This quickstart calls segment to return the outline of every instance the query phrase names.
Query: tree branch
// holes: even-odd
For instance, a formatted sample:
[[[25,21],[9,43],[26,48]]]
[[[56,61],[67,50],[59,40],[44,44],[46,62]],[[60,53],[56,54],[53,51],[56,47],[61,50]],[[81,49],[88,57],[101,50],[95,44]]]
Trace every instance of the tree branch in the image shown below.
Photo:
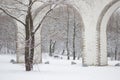
[[[40,27],[46,17],[53,9],[50,9],[45,15],[42,19],[41,21],[33,33],[34,35]]]
[[[25,26],[26,24],[20,20],[10,14],[5,10],[2,8],[0,8],[0,10],[2,10],[5,14],[19,22]]]
[[[21,9],[14,7],[5,6],[1,6],[1,7],[5,7],[7,9],[14,10],[12,9],[19,11],[27,12],[27,10]]]
[[[13,0],[15,1],[22,5],[29,7],[27,6],[29,5],[22,3],[24,2],[22,2],[18,0]]]
[[[42,24],[47,15],[58,5],[56,5],[52,8],[50,8],[50,10],[46,12],[46,13],[42,19],[37,27],[33,33],[34,34],[35,34]]]

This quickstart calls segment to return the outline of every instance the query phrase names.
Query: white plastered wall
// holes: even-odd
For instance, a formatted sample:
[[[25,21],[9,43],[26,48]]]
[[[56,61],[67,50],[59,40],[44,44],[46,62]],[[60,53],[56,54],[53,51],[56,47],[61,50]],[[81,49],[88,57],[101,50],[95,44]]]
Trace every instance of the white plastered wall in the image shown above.
[[[100,55],[98,54],[100,54],[98,49],[98,45],[99,45],[97,41],[98,35],[98,33],[96,29],[97,25],[97,22],[100,15],[105,6],[111,2],[113,0],[73,0],[75,1],[71,0],[71,1],[75,2],[73,4],[77,6],[78,10],[79,10],[83,20],[85,29],[84,36],[83,36],[84,38],[84,42],[83,40],[84,44],[84,49],[83,56],[84,54],[83,59],[84,57],[83,61],[84,60],[83,62],[85,62],[82,64],[95,66],[99,65],[100,60],[99,59]]]

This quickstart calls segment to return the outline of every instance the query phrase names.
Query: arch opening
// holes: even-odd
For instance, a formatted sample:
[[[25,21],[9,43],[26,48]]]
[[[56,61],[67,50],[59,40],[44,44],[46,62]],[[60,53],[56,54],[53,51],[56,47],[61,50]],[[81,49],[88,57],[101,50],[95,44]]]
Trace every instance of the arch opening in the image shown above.
[[[108,65],[107,52],[107,26],[111,16],[116,10],[117,9],[120,7],[120,1],[116,0],[111,2],[107,5],[106,5],[99,17],[97,25],[98,37],[98,51],[99,57],[98,55],[99,59],[99,65],[106,66],[104,65]]]
[[[119,52],[120,48],[119,50],[120,44],[120,37],[119,39],[120,35],[120,22],[119,24],[120,18],[120,8],[118,8],[112,15],[109,20],[108,23],[106,33],[107,31],[107,49],[108,57],[112,60],[120,60],[120,50]]]
[[[60,58],[65,58],[67,59],[68,55],[68,51],[69,49],[69,56],[72,60],[73,59],[72,56],[74,55],[73,53],[75,50],[75,56],[76,58],[74,59],[80,59],[78,58],[83,57],[83,39],[84,27],[81,15],[80,14],[73,6],[67,4],[66,6],[65,4],[63,5],[63,4],[61,5],[53,10],[53,11],[48,14],[43,23],[42,26],[40,33],[41,33],[41,53],[43,54],[48,53],[46,54],[52,56],[56,57],[56,56]],[[54,50],[51,54],[50,49],[51,45],[54,46]],[[67,47],[68,44],[68,48]],[[53,44],[50,44],[51,43]]]
[[[84,27],[82,18],[80,14],[80,10],[79,12],[75,7],[76,6],[72,6],[72,4],[67,4],[61,3],[51,11],[50,10],[49,16],[48,14],[46,16],[47,11],[48,13],[49,11],[51,7],[50,3],[49,5],[47,4],[42,4],[40,7],[39,6],[33,14],[34,23],[34,27],[36,30],[37,25],[41,23],[41,25],[35,34],[35,47],[34,58],[34,62],[37,63],[42,63],[42,58],[43,56],[41,51],[42,51],[41,45],[42,35],[41,34],[43,26],[44,28],[44,24],[45,20],[44,17],[47,17],[53,19],[53,21],[54,19],[54,22],[57,16],[55,17],[54,16],[53,14],[52,11],[56,11],[56,10],[60,8],[58,7],[64,6],[68,6],[71,10],[71,6],[74,11],[71,12],[74,12],[75,10],[75,14],[76,13],[80,16],[76,16],[74,17],[79,18],[80,21],[78,22],[81,23],[76,25],[80,25],[83,27],[80,29],[82,33],[81,35],[85,34],[83,33],[84,31]],[[18,62],[24,62],[24,55],[19,55],[18,53],[17,58]],[[84,48],[83,43],[84,42],[80,42],[83,44],[81,46],[82,48],[81,50],[80,48],[81,52],[83,58],[84,54],[83,56],[83,46]],[[52,17],[50,15],[49,17],[50,14],[53,15]],[[83,41],[83,36],[82,39],[81,41]],[[55,42],[55,41],[56,40],[52,41]],[[48,20],[47,22],[49,22]],[[83,59],[82,61],[84,61]]]
[[[16,51],[17,47],[16,49],[17,45],[16,43],[17,35],[17,28],[16,24],[13,19],[12,19],[9,17],[5,15],[0,15],[0,54],[16,54]]]

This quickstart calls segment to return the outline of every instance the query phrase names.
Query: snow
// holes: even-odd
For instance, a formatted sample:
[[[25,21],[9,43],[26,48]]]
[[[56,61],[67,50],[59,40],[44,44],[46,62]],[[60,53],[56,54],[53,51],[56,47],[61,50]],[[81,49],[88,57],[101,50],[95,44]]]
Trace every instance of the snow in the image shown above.
[[[34,66],[34,70],[30,72],[26,72],[24,69],[24,64],[14,64],[10,63],[11,58],[12,59],[15,59],[15,55],[0,55],[0,80],[120,80],[120,75],[119,77],[120,71],[120,67],[114,67],[113,65],[119,62],[113,61],[114,62],[109,62],[110,65],[109,66],[97,67],[93,66],[87,67],[82,67],[81,63],[82,62],[77,60],[75,61],[74,62],[78,63],[74,65],[71,65],[71,61],[73,60],[65,60],[49,58],[44,58],[43,60],[43,64],[36,64]],[[44,64],[47,61],[51,62],[49,63],[51,64]]]

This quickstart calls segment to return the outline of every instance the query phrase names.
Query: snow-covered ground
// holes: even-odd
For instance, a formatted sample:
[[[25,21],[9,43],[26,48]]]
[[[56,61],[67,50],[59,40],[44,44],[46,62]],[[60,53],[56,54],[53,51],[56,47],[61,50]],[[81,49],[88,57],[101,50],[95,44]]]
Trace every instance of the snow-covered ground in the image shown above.
[[[110,66],[102,67],[92,67],[94,66],[86,67],[82,67],[81,62],[82,61],[74,61],[78,64],[74,65],[71,65],[71,60],[69,61],[65,60],[55,59],[48,58],[43,60],[43,63],[47,61],[51,62],[49,63],[51,64],[44,64],[34,65],[34,70],[30,72],[25,72],[24,69],[24,64],[14,64],[10,63],[10,59],[15,59],[15,56],[11,55],[13,56],[7,55],[0,55],[0,80],[120,80],[120,67],[114,67],[115,62],[109,62]],[[118,63],[117,61],[116,63]]]

